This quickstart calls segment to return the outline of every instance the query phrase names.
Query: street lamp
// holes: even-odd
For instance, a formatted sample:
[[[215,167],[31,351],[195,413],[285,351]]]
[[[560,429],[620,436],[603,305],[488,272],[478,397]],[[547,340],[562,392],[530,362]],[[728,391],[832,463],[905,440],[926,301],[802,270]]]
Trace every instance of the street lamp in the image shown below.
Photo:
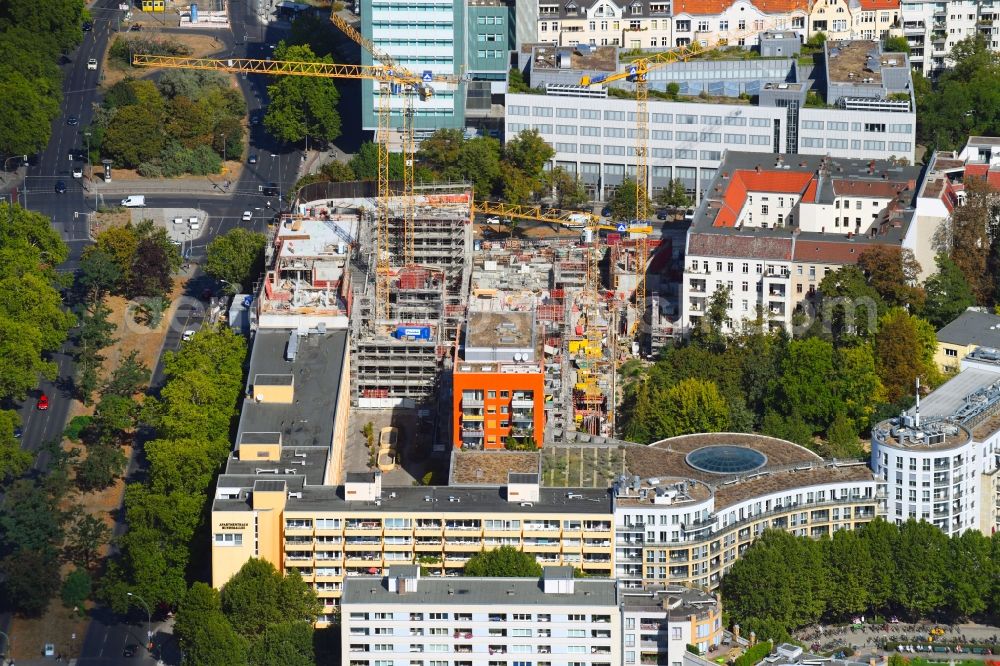
[[[22,157],[18,155],[14,155],[5,159],[3,163],[3,168],[0,172],[0,180],[5,180],[5,176],[2,175],[7,172],[7,163],[12,159],[17,159]]]
[[[143,604],[147,612],[147,650],[151,650],[152,640],[151,642],[152,633],[150,628],[151,622],[151,614],[149,605],[138,595],[131,592],[127,592],[127,596],[136,599]]]
[[[89,140],[91,136],[91,132],[89,130],[84,132],[87,148],[86,160],[86,164],[89,165],[90,163]]]
[[[224,167],[226,160],[226,150],[225,135],[224,133],[220,133],[222,140],[223,153],[223,157]]]

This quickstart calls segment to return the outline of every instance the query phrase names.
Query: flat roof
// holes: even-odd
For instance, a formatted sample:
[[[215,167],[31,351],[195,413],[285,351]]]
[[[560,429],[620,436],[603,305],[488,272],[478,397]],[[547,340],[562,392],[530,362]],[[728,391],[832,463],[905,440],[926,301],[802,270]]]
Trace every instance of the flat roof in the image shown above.
[[[293,476],[303,476],[309,484],[319,485],[324,482],[326,473],[329,450],[328,446],[309,446],[287,447],[282,446],[279,461],[270,461],[250,458],[246,459],[240,459],[236,457],[237,453],[233,452],[226,466],[226,473],[234,475],[253,475],[258,476],[280,474],[285,474]]]
[[[719,602],[715,596],[702,590],[680,586],[664,586],[660,585],[636,589],[621,590],[620,597],[624,612],[653,612],[666,613],[669,619],[682,620],[694,615],[702,619],[719,610]]]
[[[793,469],[782,471],[774,471],[718,485],[715,490],[715,507],[717,511],[752,498],[793,489],[825,484],[858,481],[875,481],[876,477],[865,462],[855,462],[839,466],[831,464],[804,469]]]
[[[390,513],[454,513],[457,517],[480,518],[490,513],[521,514],[526,517],[550,513],[566,513],[585,514],[611,519],[611,489],[577,488],[540,488],[539,500],[531,502],[508,502],[505,486],[452,487],[446,486],[415,486],[383,487],[379,501],[345,501],[343,486],[318,485],[306,485],[304,477],[278,474],[270,478],[287,481],[289,491],[302,492],[302,498],[288,498],[285,512],[355,511],[361,513],[381,512]],[[219,488],[239,488],[250,489],[259,477],[251,475],[227,475],[221,475],[218,484]],[[238,499],[215,499],[213,510],[241,511],[250,509],[249,497]]]
[[[460,577],[450,578],[419,578],[415,590],[408,589],[406,593],[389,592],[385,577],[358,576],[345,578],[341,600],[341,604],[438,605],[458,606],[475,605],[496,605],[496,612],[501,613],[512,607],[536,607],[540,610],[563,606],[606,607],[617,610],[617,581],[610,579],[574,579],[572,593],[545,593],[541,579]]]
[[[863,79],[873,79],[869,84],[881,86],[882,81],[881,66],[884,59],[879,43],[872,40],[832,41],[826,41],[826,48],[828,72],[828,81],[838,83],[847,83],[863,85]],[[905,63],[905,57],[895,54],[897,61],[902,58]]]
[[[625,458],[629,470],[644,477],[676,477],[694,479],[710,484],[721,483],[727,476],[695,469],[687,461],[687,454],[704,447],[727,445],[748,447],[764,454],[767,458],[766,464],[754,473],[788,465],[822,462],[822,458],[808,449],[787,441],[763,435],[740,433],[700,433],[672,438],[644,446],[625,447]]]
[[[942,342],[965,345],[973,345],[995,348],[1000,347],[1000,317],[992,313],[971,309],[967,309],[951,322],[937,332],[937,341]]]
[[[537,473],[540,468],[540,453],[535,451],[531,452],[521,451],[485,451],[455,450],[452,455],[451,476],[450,483],[458,485],[498,485],[506,483],[509,473]]]
[[[935,418],[948,418],[955,414],[965,403],[965,397],[1000,380],[1000,372],[975,367],[967,367],[932,392],[920,401],[920,411],[922,419]],[[915,406],[907,412],[914,415]]]
[[[568,69],[559,66],[557,59],[557,54],[569,55],[571,64],[568,70],[602,71],[613,72],[617,70],[618,64],[618,50],[616,46],[586,46],[557,46],[548,43],[525,45],[530,48],[526,51],[532,54],[532,69]]]
[[[465,348],[503,348],[522,349],[532,347],[534,313],[518,311],[478,311],[469,313],[466,329]]]
[[[295,361],[286,361],[285,354],[291,331],[262,329],[257,331],[253,342],[248,377],[247,394],[251,394],[253,378],[263,375],[280,375],[292,377],[294,381],[294,401],[289,404],[255,401],[252,396],[244,399],[236,440],[238,448],[244,434],[266,432],[280,432],[283,451],[302,447],[318,447],[329,450],[333,439],[334,419],[346,355],[348,332],[341,330],[298,336],[298,346]]]

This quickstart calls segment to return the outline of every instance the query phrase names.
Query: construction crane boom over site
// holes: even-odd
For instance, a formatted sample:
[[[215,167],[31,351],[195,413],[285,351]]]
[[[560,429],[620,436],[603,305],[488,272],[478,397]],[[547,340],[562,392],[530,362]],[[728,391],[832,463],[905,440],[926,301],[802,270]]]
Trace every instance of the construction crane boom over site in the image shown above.
[[[648,75],[650,71],[695,57],[719,47],[727,46],[730,40],[738,40],[775,28],[772,24],[749,30],[741,31],[714,41],[698,41],[639,58],[627,63],[622,71],[606,76],[595,77],[585,76],[581,79],[581,85],[587,87],[624,80],[634,83],[637,103],[636,116],[635,148],[636,162],[636,220],[643,225],[649,218],[649,181],[648,177],[649,163]],[[633,332],[633,336],[645,314],[646,286],[646,265],[648,261],[648,238],[640,237],[637,243],[635,302],[638,316]]]

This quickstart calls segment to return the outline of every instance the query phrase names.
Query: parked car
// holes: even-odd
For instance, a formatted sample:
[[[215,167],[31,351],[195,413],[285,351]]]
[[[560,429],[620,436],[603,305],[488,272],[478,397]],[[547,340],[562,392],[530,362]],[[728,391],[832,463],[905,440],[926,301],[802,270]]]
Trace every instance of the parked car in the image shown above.
[[[687,208],[684,214],[684,222],[693,222],[695,214],[695,209],[691,208]]]
[[[668,220],[670,216],[668,211],[664,209],[658,210],[656,216],[657,220],[663,221]]]
[[[45,393],[41,393],[37,401],[36,406],[39,411],[44,411],[49,409],[49,399]]]
[[[194,335],[195,335],[196,331],[192,329],[184,330],[182,337],[182,341],[187,341],[191,340]]]
[[[604,217],[610,217],[612,213],[612,211],[610,207],[606,206],[602,208],[601,215]]]

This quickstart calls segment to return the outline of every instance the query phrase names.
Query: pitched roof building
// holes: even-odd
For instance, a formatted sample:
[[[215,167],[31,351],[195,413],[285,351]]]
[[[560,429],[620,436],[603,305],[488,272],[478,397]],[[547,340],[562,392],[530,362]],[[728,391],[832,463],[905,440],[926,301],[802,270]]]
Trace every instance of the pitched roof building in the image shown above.
[[[681,300],[681,323],[687,330],[698,325],[715,290],[728,288],[730,296],[728,316],[733,323],[760,318],[770,326],[791,331],[793,311],[816,291],[825,273],[855,262],[868,246],[885,244],[908,249],[915,241],[913,204],[920,170],[886,161],[841,159],[816,156],[727,152],[716,176],[703,199],[688,234]]]

